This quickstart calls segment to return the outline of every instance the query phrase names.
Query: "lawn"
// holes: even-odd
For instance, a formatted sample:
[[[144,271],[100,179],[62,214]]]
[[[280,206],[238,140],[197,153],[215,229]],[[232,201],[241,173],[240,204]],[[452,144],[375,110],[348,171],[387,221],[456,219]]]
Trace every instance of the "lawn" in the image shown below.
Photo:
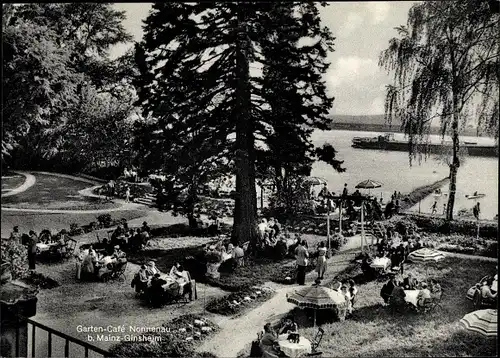
[[[26,178],[24,176],[13,173],[11,176],[2,177],[2,182],[1,184],[2,192],[15,189],[23,184]]]
[[[436,267],[429,268],[429,277],[435,277],[441,284],[443,289],[442,308],[429,313],[419,313],[407,312],[402,314],[394,313],[382,305],[382,300],[379,294],[384,282],[376,281],[358,284],[358,300],[355,307],[354,317],[343,322],[321,322],[325,315],[318,315],[319,323],[326,330],[320,348],[324,356],[338,357],[351,356],[390,356],[394,357],[411,356],[496,356],[496,340],[467,331],[459,324],[459,320],[466,314],[473,311],[469,301],[465,297],[466,291],[482,277],[495,271],[495,262],[488,262],[450,257]],[[310,320],[305,317],[303,311],[297,309],[293,311],[296,315],[301,335],[312,338],[316,333],[318,328],[312,328]],[[419,279],[425,279],[425,270],[422,265],[407,264],[405,268],[405,275],[410,271]],[[360,277],[358,269],[351,267],[340,278]]]
[[[172,266],[177,262],[182,263],[190,272],[195,281],[209,284],[231,292],[238,292],[248,287],[261,285],[270,281],[280,281],[287,276],[289,271],[294,271],[295,259],[288,258],[278,261],[264,258],[252,259],[243,267],[239,267],[233,272],[221,272],[220,278],[216,279],[205,277],[205,265],[202,261],[203,244],[217,241],[215,237],[177,236],[176,231],[182,232],[180,223],[163,229],[164,232],[172,231],[166,235],[171,237],[155,238],[152,247],[129,257],[132,262],[139,264],[155,259],[157,267],[164,272],[169,272]],[[302,238],[307,240],[312,253],[318,242],[323,241],[324,237],[313,235],[302,235]],[[175,230],[167,230],[170,228],[175,226]],[[190,256],[194,259],[186,259]],[[223,266],[220,271],[224,271]]]
[[[31,187],[25,191],[2,199],[2,205],[16,208],[35,209],[58,209],[91,210],[115,208],[120,205],[108,202],[104,203],[97,198],[85,197],[77,193],[81,190],[87,188],[92,185],[84,182],[72,179],[36,173],[36,183]]]
[[[24,233],[33,230],[38,233],[44,229],[49,229],[53,232],[59,231],[63,229],[69,230],[71,223],[76,223],[81,226],[89,224],[91,222],[96,222],[98,214],[81,213],[75,214],[70,213],[66,214],[47,214],[32,212],[18,212],[2,211],[1,220],[1,238],[8,237],[14,226],[19,226],[20,231]],[[144,216],[148,213],[140,210],[128,210],[126,211],[115,211],[110,213],[113,219],[119,219],[124,218],[128,220]]]

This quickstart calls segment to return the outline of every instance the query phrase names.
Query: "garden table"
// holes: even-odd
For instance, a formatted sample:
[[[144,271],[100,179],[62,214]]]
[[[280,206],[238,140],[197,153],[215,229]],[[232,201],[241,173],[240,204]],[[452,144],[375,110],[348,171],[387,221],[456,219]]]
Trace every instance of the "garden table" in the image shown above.
[[[281,350],[287,357],[294,358],[307,354],[312,352],[311,342],[306,338],[301,336],[299,343],[292,343],[287,340],[288,334],[284,334],[279,336],[278,340],[278,344]]]
[[[371,267],[377,269],[387,269],[388,266],[389,268],[390,263],[390,259],[386,257],[381,257],[383,258],[375,258],[370,266]]]
[[[405,294],[405,301],[412,304],[416,307],[418,306],[417,298],[419,293],[419,290],[404,290]]]
[[[42,243],[37,243],[36,246],[38,252],[40,252],[49,251],[51,247],[56,246],[59,244],[57,243],[52,243],[48,244]]]

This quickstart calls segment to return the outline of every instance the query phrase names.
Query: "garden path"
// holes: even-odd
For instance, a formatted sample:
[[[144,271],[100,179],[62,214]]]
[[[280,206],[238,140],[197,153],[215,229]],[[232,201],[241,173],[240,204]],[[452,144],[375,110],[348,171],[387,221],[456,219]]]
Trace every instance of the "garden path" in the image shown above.
[[[216,323],[221,327],[221,330],[209,340],[203,342],[197,349],[198,352],[209,352],[214,354],[219,357],[236,357],[241,350],[244,349],[251,340],[256,338],[256,334],[262,330],[265,323],[279,320],[296,306],[287,302],[286,295],[297,290],[298,286],[286,286],[270,282],[264,285],[276,289],[276,294],[272,298],[244,315],[238,317],[222,319]],[[355,253],[350,248],[351,245],[345,245],[339,253],[328,260],[328,269],[325,275],[325,281],[331,280],[341,271],[347,267],[349,263],[354,257]],[[310,285],[316,278],[316,272],[312,271],[306,277],[306,285]]]

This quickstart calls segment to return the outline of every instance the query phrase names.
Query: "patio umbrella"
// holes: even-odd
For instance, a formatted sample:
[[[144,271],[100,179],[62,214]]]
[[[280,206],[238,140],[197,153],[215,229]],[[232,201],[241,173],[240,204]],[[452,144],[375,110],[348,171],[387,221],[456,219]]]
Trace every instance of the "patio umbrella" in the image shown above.
[[[443,253],[436,250],[431,249],[427,248],[424,248],[414,251],[408,255],[408,260],[409,260],[415,263],[420,262],[426,263],[433,262],[437,262],[442,260],[446,257]],[[426,274],[428,277],[428,268],[426,265]]]
[[[370,194],[370,190],[374,188],[378,188],[382,186],[382,183],[374,181],[374,180],[369,179],[358,183],[355,187],[355,188],[360,189],[368,189],[369,191],[369,196]],[[364,202],[362,199],[361,208],[361,248],[363,252],[363,247],[365,238],[364,231]]]
[[[322,178],[318,177],[308,177],[305,181],[311,185],[322,185],[327,184],[326,180]]]
[[[472,331],[477,332],[486,336],[497,336],[497,309],[486,309],[482,310],[479,310],[465,315],[459,322],[468,330]]]
[[[329,288],[315,284],[315,285],[303,288],[287,296],[287,302],[293,303],[302,308],[314,308],[314,326],[316,326],[316,309],[327,309],[336,307],[346,305],[345,295]]]

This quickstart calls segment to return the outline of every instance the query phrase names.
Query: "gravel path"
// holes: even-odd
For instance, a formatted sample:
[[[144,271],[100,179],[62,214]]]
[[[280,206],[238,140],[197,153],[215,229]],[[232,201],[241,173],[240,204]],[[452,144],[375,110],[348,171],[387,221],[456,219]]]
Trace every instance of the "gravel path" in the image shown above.
[[[274,322],[280,319],[296,306],[286,301],[287,294],[294,292],[299,286],[286,286],[277,284],[270,281],[264,285],[275,289],[276,293],[274,297],[242,316],[234,318],[227,318],[216,323],[221,327],[221,331],[215,335],[209,340],[203,342],[197,349],[198,352],[209,352],[219,357],[236,357],[240,351],[244,349],[250,341],[256,338],[256,334],[262,330],[265,322]],[[352,252],[342,252],[330,258],[328,265],[328,269],[325,275],[325,281],[333,279],[337,273],[345,269],[353,258],[355,253],[350,250],[350,244],[343,248]],[[306,276],[306,285],[312,284],[317,277],[317,273],[313,271]]]
[[[15,195],[25,191],[31,187],[36,183],[36,177],[31,174],[23,172],[15,172],[15,173],[22,175],[26,178],[22,185],[16,188],[4,193],[2,193],[2,197],[7,197]]]

